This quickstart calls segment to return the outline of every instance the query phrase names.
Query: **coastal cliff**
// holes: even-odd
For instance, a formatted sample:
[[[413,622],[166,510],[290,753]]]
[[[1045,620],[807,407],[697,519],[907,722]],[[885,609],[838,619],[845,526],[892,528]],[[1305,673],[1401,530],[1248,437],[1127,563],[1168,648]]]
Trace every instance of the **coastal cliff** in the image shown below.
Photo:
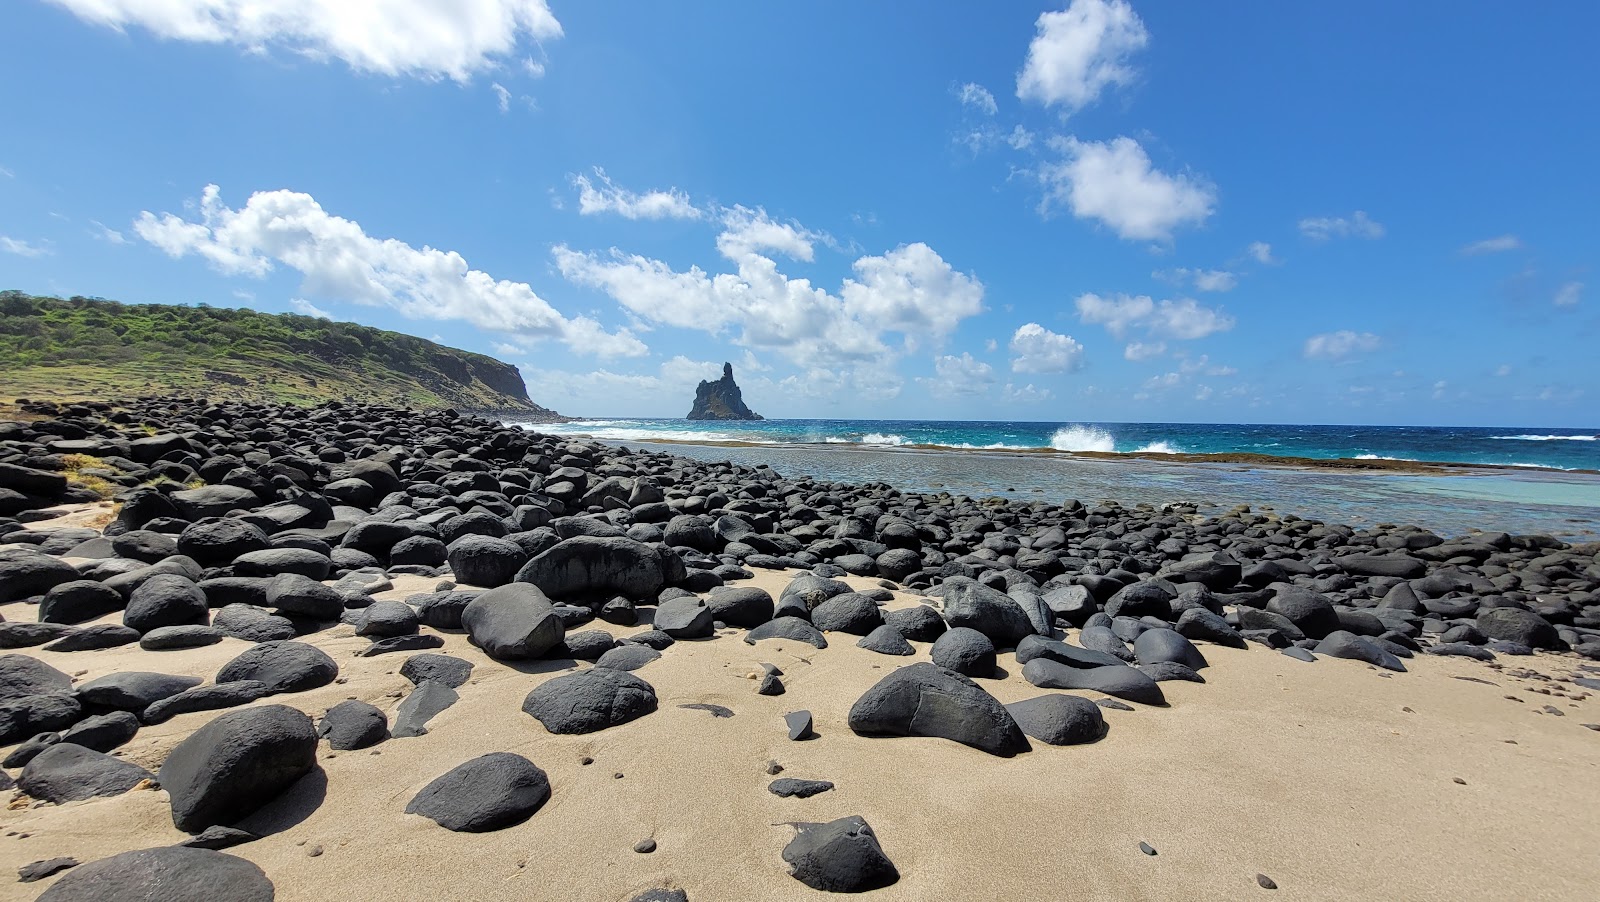
[[[750,410],[744,403],[741,390],[734,380],[731,363],[725,363],[721,379],[714,381],[701,381],[697,387],[695,401],[686,419],[693,420],[763,420],[762,416]]]

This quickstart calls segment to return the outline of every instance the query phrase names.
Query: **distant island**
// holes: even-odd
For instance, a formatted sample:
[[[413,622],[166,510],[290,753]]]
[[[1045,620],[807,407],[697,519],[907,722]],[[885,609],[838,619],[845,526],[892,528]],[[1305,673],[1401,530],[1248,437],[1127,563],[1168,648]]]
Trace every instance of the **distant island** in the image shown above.
[[[762,416],[750,410],[744,403],[741,390],[734,380],[731,363],[725,362],[721,379],[714,381],[700,381],[692,409],[686,417],[690,420],[764,420]]]
[[[453,408],[529,422],[560,422],[570,419],[531,401],[517,367],[485,355],[451,348],[410,335],[298,314],[269,314],[246,309],[152,304],[128,305],[96,298],[54,298],[4,290],[0,295],[0,382],[8,396],[62,401],[152,395],[178,395],[236,401],[314,404],[335,400],[370,402],[422,408]]]

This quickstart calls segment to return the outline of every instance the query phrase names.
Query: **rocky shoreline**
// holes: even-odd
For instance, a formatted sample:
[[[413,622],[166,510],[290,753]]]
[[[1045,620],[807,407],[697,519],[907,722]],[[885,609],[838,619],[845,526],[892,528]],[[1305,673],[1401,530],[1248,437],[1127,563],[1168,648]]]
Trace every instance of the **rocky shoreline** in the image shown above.
[[[1179,715],[1216,660],[1288,661],[1396,675],[1427,659],[1473,659],[1487,677],[1528,679],[1546,700],[1584,708],[1600,671],[1600,545],[1488,532],[1449,538],[1402,526],[1364,530],[1241,509],[1203,518],[1193,508],[983,500],[787,478],[768,467],[741,467],[528,432],[472,417],[339,403],[309,408],[169,399],[112,404],[28,405],[31,421],[0,426],[0,656],[0,764],[18,789],[11,808],[91,818],[96,805],[158,805],[187,841],[147,848],[129,844],[95,861],[42,855],[20,869],[50,900],[119,899],[158,872],[204,890],[177,890],[170,898],[274,899],[276,874],[248,857],[318,810],[317,782],[334,789],[345,758],[418,744],[490,688],[522,697],[500,716],[529,736],[397,781],[391,816],[469,835],[536,827],[577,783],[549,751],[695,715],[702,731],[758,702],[786,715],[771,731],[800,756],[856,736],[909,755],[925,746],[882,737],[931,737],[959,745],[969,767],[1117,740],[1112,721],[1122,710]],[[856,892],[919,884],[912,837],[894,836],[895,810],[836,811],[834,781],[785,776],[767,787],[794,808],[788,841],[756,850],[751,866],[812,890]],[[762,658],[741,694],[680,694],[657,678],[716,649]],[[58,525],[63,505],[86,505],[113,490],[121,504],[104,527]],[[805,691],[830,666],[859,680],[845,700]],[[663,879],[629,898],[686,899],[689,890]],[[1555,660],[1570,673],[1515,677],[1521,667]],[[67,669],[116,657],[116,668]],[[649,836],[633,854],[655,854]]]

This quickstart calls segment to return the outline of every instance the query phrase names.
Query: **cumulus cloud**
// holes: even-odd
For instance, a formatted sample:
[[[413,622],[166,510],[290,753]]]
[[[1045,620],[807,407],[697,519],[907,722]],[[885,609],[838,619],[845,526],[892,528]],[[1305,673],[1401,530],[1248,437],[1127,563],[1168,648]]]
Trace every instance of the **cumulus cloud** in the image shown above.
[[[1561,307],[1573,307],[1580,303],[1584,284],[1579,281],[1568,281],[1558,289],[1553,298],[1554,305]]]
[[[1461,248],[1461,255],[1471,256],[1506,252],[1520,249],[1523,245],[1522,241],[1514,234],[1505,234],[1499,236],[1485,239],[1467,244]]]
[[[947,399],[984,393],[995,380],[993,368],[988,364],[977,360],[968,353],[964,353],[960,356],[944,355],[935,358],[935,375],[931,377],[920,377],[916,380],[926,387],[933,397]]]
[[[35,244],[22,240],[0,235],[0,251],[19,256],[30,258],[35,258],[52,253],[48,246],[43,244]]]
[[[561,38],[563,31],[545,0],[459,0],[445,4],[432,0],[144,0],[50,0],[87,22],[121,31],[130,26],[141,27],[163,39],[236,45],[254,53],[277,47],[315,59],[340,59],[356,71],[386,75],[469,81],[475,74],[495,67],[515,52],[525,37],[535,42]]]
[[[1238,283],[1238,276],[1231,271],[1196,269],[1180,267],[1174,269],[1153,271],[1152,276],[1175,285],[1192,285],[1197,291],[1218,293],[1232,290]]]
[[[1036,388],[1032,383],[1019,387],[1007,382],[1002,389],[1002,400],[1007,403],[1035,403],[1047,401],[1053,398],[1053,391],[1047,388]]]
[[[1023,100],[1034,100],[1070,114],[1096,101],[1106,88],[1130,84],[1137,74],[1128,59],[1148,43],[1148,33],[1139,17],[1125,0],[1074,0],[1065,10],[1042,13],[1036,21],[1036,34],[1031,43],[1022,69],[1017,76],[1016,95]]]
[[[492,342],[491,346],[495,353],[503,357],[516,357],[524,355],[527,350],[515,344],[503,342]]]
[[[579,190],[579,211],[581,215],[614,213],[630,220],[682,219],[698,219],[704,214],[694,206],[687,194],[675,188],[637,193],[616,185],[600,167],[593,167],[594,180],[583,174],[570,175],[571,184]],[[506,109],[508,101],[502,96],[502,112]]]
[[[1357,210],[1348,217],[1327,217],[1303,218],[1298,222],[1299,229],[1306,237],[1316,241],[1326,241],[1330,239],[1351,237],[1367,239],[1377,239],[1384,236],[1385,228],[1379,223],[1371,219],[1365,211]]]
[[[652,372],[617,372],[603,368],[586,372],[544,369],[523,365],[519,367],[531,396],[569,414],[598,415],[642,415],[659,416],[662,409],[686,409],[699,381],[720,375],[721,363],[697,361],[679,355],[663,362]],[[751,380],[741,380],[753,407],[760,408],[761,389]]]
[[[1022,373],[1058,373],[1076,371],[1082,367],[1084,349],[1082,345],[1070,336],[1052,332],[1039,324],[1030,322],[1018,328],[1009,343],[1009,349],[1014,356],[1011,362],[1011,371]]]
[[[962,105],[975,109],[986,115],[995,115],[997,111],[997,105],[992,93],[982,86],[975,83],[967,83],[960,86],[957,90],[957,96]]]
[[[1146,295],[1132,296],[1123,294],[1104,296],[1093,293],[1086,293],[1076,298],[1075,305],[1081,321],[1104,326],[1112,335],[1120,339],[1134,328],[1139,328],[1156,337],[1179,340],[1194,340],[1231,329],[1236,321],[1218,308],[1206,307],[1188,298],[1155,300]]]
[[[498,280],[484,272],[471,269],[459,253],[369,236],[358,223],[327,213],[310,195],[286,190],[256,192],[239,210],[224,205],[217,185],[206,186],[198,209],[199,221],[145,212],[134,222],[135,233],[173,258],[197,255],[223,274],[263,277],[281,265],[301,273],[307,293],[367,305],[390,308],[411,319],[462,320],[480,328],[517,335],[529,340],[554,337],[579,353],[608,357],[644,355],[648,350],[628,329],[610,332],[590,318],[562,316],[526,283]]]
[[[1058,206],[1066,206],[1076,218],[1100,221],[1126,240],[1170,241],[1173,230],[1184,225],[1201,225],[1212,213],[1217,201],[1216,189],[1208,182],[1185,174],[1172,175],[1156,169],[1140,143],[1123,135],[1108,142],[1081,141],[1073,137],[1051,139],[1050,146],[1061,154],[1061,159],[1041,165],[1038,175],[1045,192],[1039,209],[1046,214]]]
[[[892,353],[881,337],[884,332],[899,332],[909,343],[921,338],[940,342],[964,319],[982,311],[983,286],[976,278],[956,271],[924,243],[905,244],[882,255],[859,257],[837,295],[782,272],[768,253],[777,252],[803,262],[812,260],[818,235],[796,224],[773,221],[763,210],[736,207],[724,212],[724,230],[716,239],[717,248],[734,266],[735,272],[711,273],[697,266],[679,272],[665,262],[612,249],[606,254],[580,252],[560,244],[552,250],[557,267],[570,282],[599,289],[645,321],[717,334],[737,328],[736,342],[747,347],[774,350],[805,367],[879,361]]]
[[[1381,337],[1371,332],[1356,332],[1349,330],[1341,330],[1333,332],[1320,334],[1310,337],[1305,343],[1303,353],[1306,358],[1333,361],[1339,361],[1361,353],[1369,353],[1376,350],[1381,344]]]
[[[292,298],[289,303],[290,307],[296,312],[303,315],[332,321],[333,316],[327,311],[317,307],[309,301],[302,298]]]
[[[1274,265],[1281,263],[1280,259],[1274,257],[1271,243],[1257,241],[1251,243],[1247,248],[1246,253],[1250,258],[1263,265]]]

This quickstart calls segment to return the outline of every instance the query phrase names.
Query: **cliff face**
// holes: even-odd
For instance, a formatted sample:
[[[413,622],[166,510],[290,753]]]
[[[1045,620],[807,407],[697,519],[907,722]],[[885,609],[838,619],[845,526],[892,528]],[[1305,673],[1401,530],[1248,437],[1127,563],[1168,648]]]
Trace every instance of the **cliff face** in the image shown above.
[[[733,379],[731,363],[725,363],[722,378],[716,381],[701,381],[697,388],[695,401],[687,419],[694,420],[763,420],[762,416],[750,410],[743,401],[741,391]]]

